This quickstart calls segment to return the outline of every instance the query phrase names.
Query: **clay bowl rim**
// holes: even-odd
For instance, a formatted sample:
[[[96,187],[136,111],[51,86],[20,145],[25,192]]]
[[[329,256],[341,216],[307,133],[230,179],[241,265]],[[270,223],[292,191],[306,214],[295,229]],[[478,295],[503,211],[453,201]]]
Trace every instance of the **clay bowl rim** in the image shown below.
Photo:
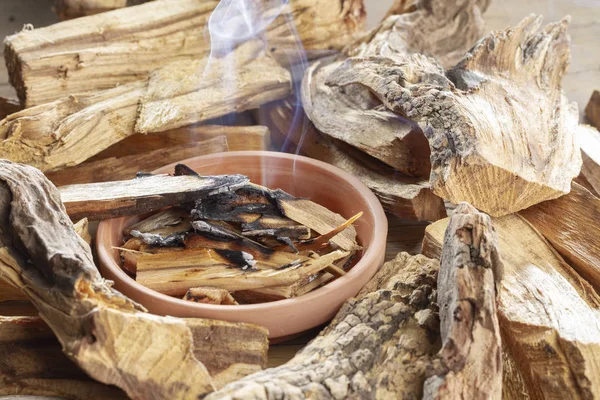
[[[200,158],[205,160],[226,158],[240,156],[273,157],[300,161],[314,164],[319,169],[327,169],[341,180],[345,180],[363,196],[375,221],[384,221],[384,227],[375,223],[371,226],[373,239],[360,258],[347,274],[309,293],[293,298],[254,304],[230,305],[217,305],[192,302],[170,296],[148,288],[140,284],[124,272],[116,260],[112,249],[113,245],[103,240],[96,240],[96,248],[99,260],[103,267],[111,270],[111,272],[121,279],[122,284],[128,285],[137,291],[143,292],[155,300],[170,304],[175,307],[199,311],[204,310],[221,311],[229,313],[248,311],[264,311],[301,304],[320,297],[327,297],[328,293],[335,291],[350,280],[357,279],[364,270],[377,259],[377,250],[386,248],[387,224],[387,219],[380,202],[370,189],[355,177],[339,168],[321,161],[302,156],[272,151],[231,151],[199,156],[186,159],[159,168],[153,172],[169,169],[173,169],[176,164],[184,163]],[[112,224],[121,219],[128,219],[136,216],[127,216],[118,218],[101,221],[98,226],[96,238],[101,238],[105,236],[104,231],[111,229]],[[365,214],[368,210],[362,210]]]

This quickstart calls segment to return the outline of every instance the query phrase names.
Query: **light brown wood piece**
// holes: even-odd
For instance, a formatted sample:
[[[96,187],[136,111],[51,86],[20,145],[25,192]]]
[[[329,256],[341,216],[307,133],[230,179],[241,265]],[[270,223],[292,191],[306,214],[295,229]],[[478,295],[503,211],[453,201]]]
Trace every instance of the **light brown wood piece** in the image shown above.
[[[60,194],[41,172],[31,167],[0,160],[1,199],[0,210],[2,224],[0,238],[0,271],[15,285],[21,288],[33,303],[59,340],[66,354],[93,378],[101,382],[118,386],[130,396],[151,399],[166,398],[197,397],[212,391],[215,387],[206,367],[193,355],[194,341],[190,324],[212,325],[208,320],[186,320],[149,315],[138,305],[114,290],[99,274],[94,264],[90,248],[75,232],[60,200]],[[251,331],[266,341],[266,329],[240,323],[237,327]],[[152,351],[147,350],[151,343]]]
[[[107,89],[133,81],[147,78],[150,72],[171,62],[179,60],[201,60],[209,55],[211,47],[210,36],[206,34],[209,18],[219,2],[215,0],[159,0],[152,2],[58,23],[44,28],[22,31],[7,38],[5,56],[11,83],[16,88],[20,101],[28,107],[52,101],[68,95]],[[296,0],[281,7],[281,3],[261,2],[245,3],[246,18],[252,19],[256,27],[266,26],[265,33],[257,31],[255,37],[267,36],[269,52],[279,58],[286,59],[297,54],[298,38],[307,50],[339,50],[364,29],[365,14],[361,0],[336,0],[332,3],[313,0]],[[220,13],[215,16],[212,41],[219,41],[218,27],[232,28],[230,21],[238,21],[243,18],[236,7],[228,14]],[[220,46],[236,47],[239,40],[236,36]],[[225,3],[220,9],[225,12]]]
[[[594,90],[590,99],[585,109],[585,114],[590,123],[596,127],[596,128],[600,129],[600,91]]]
[[[436,220],[447,216],[443,200],[432,193],[427,180],[419,179],[405,176],[379,163],[358,159],[351,155],[330,139],[322,136],[308,119],[304,117],[303,109],[294,109],[290,102],[286,101],[270,105],[261,108],[263,118],[283,150],[295,153],[300,153],[336,166],[352,174],[360,180],[374,192],[387,212],[406,219],[417,220]],[[294,113],[298,113],[298,120],[294,122]]]
[[[443,374],[428,378],[424,385],[425,399],[502,399],[502,363],[500,330],[496,308],[496,296],[495,281],[501,281],[502,265],[498,250],[498,239],[489,216],[479,212],[467,203],[462,203],[456,209],[445,232],[438,283],[437,300],[440,312],[442,348],[440,352],[442,363],[447,369]]]
[[[60,19],[65,20],[90,15],[92,15],[117,9],[146,2],[152,0],[55,0],[54,9]]]
[[[270,137],[269,128],[262,126],[231,126],[201,125],[199,126],[189,126],[152,134],[135,134],[104,150],[93,157],[90,161],[114,157],[118,158],[132,155],[141,154],[169,147],[173,147],[213,139],[220,136],[226,136],[229,151],[260,150],[270,150]]]
[[[14,100],[5,98],[4,97],[0,97],[0,120],[4,119],[5,117],[9,115],[17,112],[21,110],[22,108],[18,102]]]
[[[504,267],[504,276],[499,284],[498,313],[501,329],[503,346],[516,366],[512,371],[519,371],[532,398],[566,397],[571,398],[590,398],[600,395],[600,298],[593,288],[568,265],[535,228],[517,213],[492,220],[499,236],[499,247]],[[432,224],[427,228],[423,246],[423,253],[431,257],[439,257],[448,218]],[[508,376],[504,380],[514,380]]]
[[[167,147],[145,153],[115,158],[110,158],[94,161],[85,162],[76,166],[45,174],[56,186],[124,180],[134,178],[138,172],[151,172],[160,167],[189,158],[202,155],[229,151],[227,141],[223,135],[201,142],[191,142],[171,147]]]
[[[548,240],[567,262],[600,293],[600,227],[596,222],[600,216],[600,199],[573,181],[570,193],[557,199],[541,203],[520,212],[519,214],[523,217]]]
[[[388,108],[404,114],[418,123],[428,135],[432,153],[432,173],[430,179],[434,193],[453,203],[465,201],[494,216],[502,216],[568,193],[571,181],[580,171],[581,157],[575,136],[577,125],[577,105],[568,101],[561,89],[561,81],[569,59],[569,39],[566,33],[569,17],[540,29],[541,17],[529,16],[515,27],[486,36],[453,68],[446,71],[431,59],[418,54],[406,57],[403,61],[392,61],[370,58],[346,61],[329,79],[335,85],[364,85],[385,102]]]
[[[204,176],[189,176],[152,175],[130,180],[84,184],[64,186],[60,188],[60,195],[69,216],[73,219],[87,218],[91,220],[98,220],[127,215],[139,214],[156,210],[168,206],[176,205],[195,200],[220,191],[234,190],[248,183],[248,178],[242,175]]]
[[[199,303],[213,304],[222,305],[237,305],[237,302],[231,295],[228,290],[214,288],[210,287],[195,287],[189,289],[183,297],[183,300]]]
[[[577,137],[581,147],[582,165],[581,174],[586,180],[596,193],[600,193],[600,133],[596,128],[585,125],[579,125],[577,131]]]
[[[430,371],[440,345],[438,337],[439,323],[437,316],[437,308],[430,295],[435,289],[439,263],[420,255],[412,257],[402,252],[396,259],[385,264],[375,277],[363,288],[357,297],[346,302],[331,323],[315,340],[299,351],[293,359],[286,364],[254,374],[226,386],[221,390],[208,396],[206,400],[222,399],[227,400],[252,397],[258,400],[283,398],[339,399],[354,398],[421,398],[426,373]]]

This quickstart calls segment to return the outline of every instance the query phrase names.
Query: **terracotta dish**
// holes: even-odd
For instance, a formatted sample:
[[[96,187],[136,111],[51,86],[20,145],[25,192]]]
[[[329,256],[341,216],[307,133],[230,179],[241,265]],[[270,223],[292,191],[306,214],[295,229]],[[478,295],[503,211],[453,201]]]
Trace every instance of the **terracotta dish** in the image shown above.
[[[167,296],[144,287],[122,271],[117,251],[112,248],[122,245],[123,229],[139,220],[138,216],[107,220],[100,223],[97,232],[97,249],[102,276],[115,282],[115,288],[146,307],[151,313],[181,317],[200,317],[258,324],[268,328],[272,339],[294,335],[324,323],[333,317],[345,300],[355,295],[376,272],[384,261],[387,231],[387,220],[379,202],[373,193],[355,177],[331,165],[304,157],[274,152],[254,151],[211,154],[180,161],[203,175],[211,175],[239,173],[247,175],[253,182],[272,188],[280,188],[295,196],[308,198],[348,218],[361,211],[365,213],[355,224],[359,243],[364,249],[361,258],[346,275],[305,295],[295,298],[259,304],[243,305],[215,305],[194,303]],[[155,173],[172,173],[175,164],[158,169]]]

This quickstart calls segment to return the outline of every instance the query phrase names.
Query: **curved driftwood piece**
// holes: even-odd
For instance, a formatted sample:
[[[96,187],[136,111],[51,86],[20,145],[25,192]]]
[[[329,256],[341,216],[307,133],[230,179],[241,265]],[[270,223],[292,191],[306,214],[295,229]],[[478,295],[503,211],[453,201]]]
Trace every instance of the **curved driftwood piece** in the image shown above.
[[[441,324],[440,328],[443,345],[440,353],[442,364],[448,369],[440,376],[433,376],[425,382],[424,390],[426,399],[502,399],[502,364],[500,330],[496,309],[496,298],[495,281],[500,281],[502,274],[502,263],[499,256],[497,235],[488,216],[479,212],[467,203],[462,203],[456,209],[445,232],[438,284],[437,299]]]
[[[491,34],[483,39],[454,67],[446,72],[434,61],[421,55],[408,56],[402,61],[383,60],[373,57],[348,59],[329,79],[333,85],[365,85],[391,109],[403,114],[419,123],[429,138],[432,154],[431,182],[434,193],[454,203],[466,201],[478,208],[495,216],[501,216],[568,193],[572,179],[578,175],[581,165],[581,156],[575,137],[578,116],[576,104],[568,102],[561,89],[561,80],[569,60],[568,18],[539,30],[542,18],[530,16],[513,28]]]
[[[593,398],[600,395],[600,295],[565,262],[535,228],[516,213],[492,220],[498,235],[504,270],[503,278],[499,284],[498,311],[504,349],[512,362],[506,373],[515,373],[514,377],[505,376],[505,381],[523,382],[531,398]],[[439,257],[448,220],[443,219],[427,227],[422,252],[430,257]]]
[[[20,287],[34,304],[43,320],[49,325],[61,344],[66,355],[89,375],[98,381],[120,387],[131,397],[152,399],[167,398],[196,398],[214,390],[215,385],[207,369],[194,355],[194,342],[202,337],[194,338],[194,326],[213,325],[211,321],[156,316],[145,313],[141,307],[111,288],[109,283],[102,278],[94,265],[90,248],[75,232],[62,204],[57,190],[39,171],[31,167],[0,160],[0,272],[10,280],[13,285]],[[248,324],[233,324],[249,335],[257,335],[266,350],[266,330]]]
[[[335,80],[343,61],[322,61],[311,66],[306,72],[302,86],[302,99],[307,114],[319,131],[335,139],[343,141],[376,158],[398,171],[411,176],[428,177],[430,170],[430,149],[424,134],[416,124],[386,107],[386,102],[367,85],[346,83]],[[483,25],[480,6],[476,0],[453,2],[434,0],[420,2],[414,12],[388,18],[377,28],[349,47],[347,54],[354,57],[372,57],[390,61],[415,52],[419,52],[457,60],[456,54],[462,55],[480,36]]]
[[[541,233],[576,271],[587,280],[600,294],[600,227],[596,222],[600,216],[600,199],[578,184],[573,181],[570,193],[557,199],[541,203],[520,212],[523,217]]]
[[[443,200],[432,193],[427,180],[405,176],[367,156],[354,152],[347,148],[342,148],[340,144],[320,134],[310,120],[306,119],[301,108],[294,109],[288,101],[265,106],[262,113],[274,136],[277,135],[281,146],[288,152],[300,153],[336,166],[352,174],[360,180],[374,192],[387,212],[405,219],[434,221],[446,217],[446,212]]]

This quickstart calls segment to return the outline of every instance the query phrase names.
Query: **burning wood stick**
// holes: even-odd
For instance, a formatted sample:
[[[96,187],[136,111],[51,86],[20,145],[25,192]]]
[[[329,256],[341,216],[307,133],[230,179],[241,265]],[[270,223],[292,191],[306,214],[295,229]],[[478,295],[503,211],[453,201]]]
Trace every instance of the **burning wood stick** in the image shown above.
[[[514,367],[507,372],[517,373],[515,378],[506,376],[505,380],[516,382],[522,377],[527,391],[543,397],[562,396],[584,396],[600,394],[600,365],[597,361],[600,357],[600,297],[591,286],[572,269],[528,222],[518,215],[509,215],[492,220],[498,234],[504,269],[504,274],[499,286],[498,314],[502,333],[503,345]],[[423,253],[431,257],[439,257],[448,220],[444,219],[428,226],[423,244]]]
[[[60,195],[69,216],[74,219],[78,219],[86,217],[91,220],[97,220],[152,211],[171,205],[176,205],[196,200],[214,193],[232,190],[244,186],[249,179],[241,175],[207,176],[203,177],[187,175],[181,176],[153,175],[125,181],[95,183],[65,186],[60,188]]]
[[[541,203],[520,212],[522,216],[538,230],[579,274],[588,280],[600,294],[600,244],[598,240],[600,236],[600,228],[594,221],[596,215],[600,215],[600,199],[573,181],[570,193],[557,199]]]
[[[286,100],[277,104],[261,108],[262,114],[274,135],[278,136],[280,147],[286,146],[288,152],[301,153],[331,164],[353,174],[375,193],[387,212],[406,219],[429,220],[435,221],[446,216],[443,200],[432,193],[427,180],[418,179],[402,175],[391,169],[368,160],[355,158],[356,154],[350,155],[348,151],[343,151],[339,145],[320,135],[312,123],[304,117],[302,108],[296,109]],[[298,113],[296,125],[291,125],[294,121],[294,113]]]
[[[344,63],[329,78],[332,85],[364,85],[380,98],[385,99],[387,108],[406,115],[420,124],[429,137],[433,159],[431,182],[434,193],[454,203],[466,200],[476,207],[495,216],[501,216],[568,193],[572,179],[579,174],[581,158],[575,135],[577,124],[576,107],[568,102],[561,89],[561,82],[569,57],[568,19],[551,24],[538,33],[542,19],[530,15],[514,28],[486,36],[453,68],[446,72],[436,63],[420,54],[407,57],[401,63],[397,60],[363,59]],[[544,82],[529,87],[518,82]],[[515,113],[515,104],[523,104],[519,113]],[[396,71],[395,78],[390,77],[390,70]],[[443,128],[449,124],[455,127],[450,130]],[[499,148],[511,150],[498,153]],[[514,61],[525,57],[523,62]]]
[[[63,22],[44,28],[20,32],[7,38],[5,55],[11,82],[16,89],[21,102],[28,107],[48,102],[70,95],[107,89],[133,81],[147,78],[150,72],[175,60],[200,60],[209,55],[211,46],[205,31],[211,14],[219,2],[215,0],[159,0],[148,3]],[[268,47],[273,55],[288,58],[286,49],[298,53],[298,38],[307,50],[340,49],[352,40],[364,28],[365,16],[361,0],[336,0],[332,3],[313,0],[294,0],[282,7],[272,2],[250,2],[251,8],[244,10],[249,14],[243,16],[257,27],[257,34],[268,38]],[[237,37],[229,45],[235,48]],[[270,24],[268,19],[276,17]],[[224,20],[225,25],[232,20]]]
[[[39,171],[27,166],[1,161],[0,166],[0,179],[3,183],[0,192],[0,211],[3,223],[0,236],[0,271],[28,296],[58,338],[66,352],[87,374],[101,382],[118,386],[132,397],[161,398],[198,397],[215,389],[207,368],[194,356],[192,326],[213,324],[205,320],[186,320],[154,316],[142,312],[141,307],[114,290],[100,276],[94,264],[89,246],[75,233],[60,201],[60,194]],[[263,346],[266,342],[266,330],[249,325],[236,324],[241,330],[261,338]],[[149,353],[146,343],[151,343],[154,348]]]
[[[206,141],[221,136],[225,135],[229,151],[258,150],[270,150],[270,133],[268,128],[263,126],[231,126],[201,125],[199,126],[188,126],[154,134],[137,134],[128,137],[94,156],[90,161],[114,157],[118,158],[145,153],[169,147],[181,146],[189,143]]]
[[[150,172],[160,167],[185,159],[206,154],[228,151],[228,145],[225,136],[221,136],[201,142],[195,142],[159,149],[145,153],[117,158],[109,158],[86,162],[76,166],[45,174],[57,186],[124,180],[134,178],[138,172]]]
[[[596,128],[600,129],[600,91],[594,90],[590,99],[585,109],[585,114],[588,119]]]

